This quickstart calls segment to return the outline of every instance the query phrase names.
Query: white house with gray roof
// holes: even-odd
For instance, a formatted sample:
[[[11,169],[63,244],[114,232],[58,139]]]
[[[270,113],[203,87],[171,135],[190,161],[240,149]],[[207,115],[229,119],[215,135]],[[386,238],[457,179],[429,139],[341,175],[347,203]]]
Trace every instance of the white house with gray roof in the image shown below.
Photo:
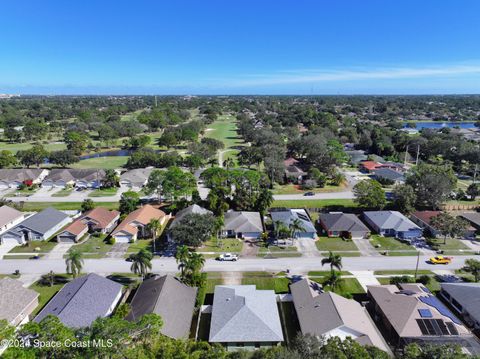
[[[377,233],[383,236],[393,237],[404,240],[410,240],[422,237],[423,232],[422,229],[398,211],[367,211],[363,213],[364,221]]]
[[[221,344],[229,349],[252,349],[279,345],[284,339],[277,305],[276,296],[273,290],[257,290],[255,285],[223,285],[215,287],[214,298],[212,308],[209,342]]]
[[[154,168],[150,166],[149,168],[145,168],[133,169],[125,172],[120,175],[120,186],[125,187],[131,189],[136,189],[140,190],[144,186],[147,184],[150,175]]]
[[[27,183],[36,184],[40,184],[49,172],[45,169],[0,169],[0,189],[13,188],[18,188],[22,183],[29,184]]]
[[[476,330],[480,329],[480,283],[441,283],[441,289],[440,294],[462,317],[469,326]]]
[[[29,241],[34,241],[47,240],[57,232],[72,221],[72,218],[66,214],[53,208],[46,208],[44,210],[29,217],[19,224],[1,235],[1,239],[2,243],[8,241],[16,241],[21,244],[23,244]]]
[[[13,208],[5,205],[0,208],[0,234],[1,234],[12,228],[21,222],[25,219],[24,213]],[[1,238],[0,243],[1,245]]]
[[[123,293],[123,286],[118,283],[94,273],[90,274],[77,278],[65,285],[48,303],[34,319],[35,322],[39,322],[48,315],[53,315],[58,317],[63,324],[69,327],[76,328],[89,327],[95,319],[109,316],[114,310],[121,298]]]
[[[291,228],[292,224],[296,222],[299,223],[302,229],[294,233],[295,238],[310,238],[315,239],[317,235],[316,229],[310,218],[309,214],[303,209],[272,209],[270,213],[274,226],[275,227],[281,223],[287,228]]]
[[[29,321],[29,317],[38,305],[39,304],[38,300],[39,294],[32,289],[24,288],[22,282],[8,277],[6,277],[0,280],[0,320],[6,320],[10,325],[17,326],[25,323]]]
[[[391,354],[389,347],[377,329],[366,309],[354,300],[345,298],[332,292],[323,292],[321,285],[305,278],[290,285],[290,288],[301,331],[304,335],[309,334],[314,336],[327,338],[334,337],[338,337],[344,341],[348,336],[362,345],[376,346],[379,349]]]
[[[259,238],[261,234],[264,230],[261,216],[259,212],[239,211],[230,211],[224,214],[224,224],[222,228],[222,235],[226,237],[232,237],[250,239],[254,239]]]

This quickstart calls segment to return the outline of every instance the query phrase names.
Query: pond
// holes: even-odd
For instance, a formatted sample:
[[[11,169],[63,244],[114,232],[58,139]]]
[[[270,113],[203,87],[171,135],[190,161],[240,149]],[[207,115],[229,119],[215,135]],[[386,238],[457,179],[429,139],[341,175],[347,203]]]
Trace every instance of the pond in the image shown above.
[[[430,129],[434,129],[451,128],[458,127],[464,129],[476,128],[475,127],[475,123],[473,122],[415,122],[416,127],[414,127],[415,129],[420,130],[425,128]],[[405,124],[404,128],[410,128],[409,124]]]
[[[84,160],[94,158],[117,156],[129,156],[133,151],[134,150],[127,149],[123,149],[121,150],[116,150],[94,153],[86,155],[79,156],[79,160]]]

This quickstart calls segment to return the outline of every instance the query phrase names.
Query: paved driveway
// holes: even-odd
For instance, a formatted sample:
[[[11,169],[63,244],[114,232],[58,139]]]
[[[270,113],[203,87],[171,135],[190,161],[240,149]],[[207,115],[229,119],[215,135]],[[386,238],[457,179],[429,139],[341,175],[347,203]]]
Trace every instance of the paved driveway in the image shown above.
[[[16,244],[10,241],[8,241],[0,245],[0,259],[2,259],[4,255],[8,253],[11,249],[19,245],[18,243]]]
[[[352,239],[352,240],[359,250],[362,256],[382,256],[378,253],[368,239]]]
[[[318,257],[321,255],[320,254],[317,248],[313,239],[309,238],[299,238],[295,240],[295,241],[298,251],[302,253],[302,256],[307,257]]]

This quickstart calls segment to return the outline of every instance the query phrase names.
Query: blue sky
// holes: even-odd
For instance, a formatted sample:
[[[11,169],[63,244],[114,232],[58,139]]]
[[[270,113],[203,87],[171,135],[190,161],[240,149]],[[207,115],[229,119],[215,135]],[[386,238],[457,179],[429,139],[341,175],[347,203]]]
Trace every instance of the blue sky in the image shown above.
[[[0,93],[61,94],[412,94],[435,93],[480,93],[480,1],[474,0],[334,0],[177,0],[173,1],[71,0],[3,1],[0,12]]]

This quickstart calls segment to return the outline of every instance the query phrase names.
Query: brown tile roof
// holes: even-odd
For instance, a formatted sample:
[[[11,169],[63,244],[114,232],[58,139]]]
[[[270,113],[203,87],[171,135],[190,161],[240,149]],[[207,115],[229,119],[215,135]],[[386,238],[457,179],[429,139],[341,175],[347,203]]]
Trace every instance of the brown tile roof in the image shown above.
[[[147,225],[151,219],[155,218],[159,219],[167,215],[164,212],[149,205],[146,205],[130,213],[118,226],[113,232],[112,235],[114,235],[119,232],[122,231],[129,233],[133,235],[137,233],[139,229],[129,224],[132,222],[138,222],[143,225]]]
[[[442,212],[440,211],[417,211],[412,214],[412,215],[419,219],[426,224],[429,225],[432,218],[437,216]]]
[[[120,213],[118,211],[114,210],[111,211],[103,207],[97,207],[85,213],[81,218],[82,219],[88,218],[96,222],[97,222],[97,227],[103,229],[107,227]]]
[[[86,224],[82,223],[79,219],[77,219],[67,227],[63,230],[72,234],[77,235],[81,234],[86,228],[88,228]]]

